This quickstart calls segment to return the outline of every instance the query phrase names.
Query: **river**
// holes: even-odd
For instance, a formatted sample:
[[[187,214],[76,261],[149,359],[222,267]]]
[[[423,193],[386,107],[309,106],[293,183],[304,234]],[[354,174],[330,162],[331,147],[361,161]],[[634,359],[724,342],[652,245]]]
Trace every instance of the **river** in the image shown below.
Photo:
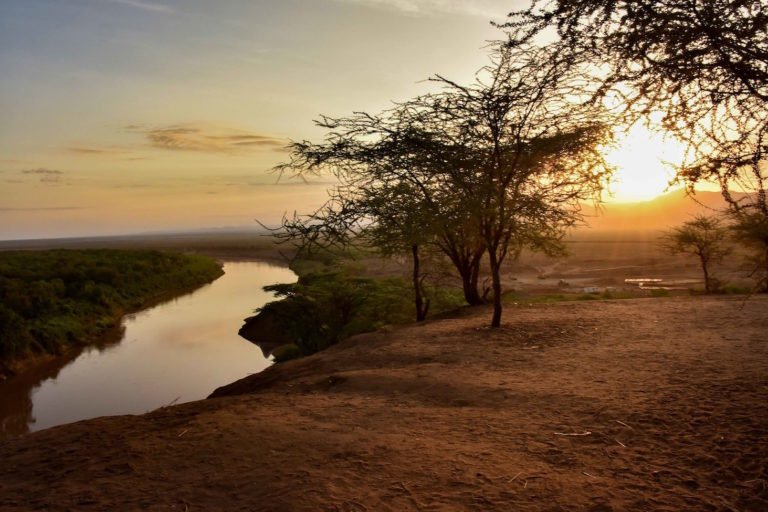
[[[57,425],[105,415],[140,414],[173,403],[181,403],[205,398],[217,387],[262,370],[271,364],[258,347],[237,335],[243,319],[274,297],[261,289],[265,285],[296,280],[295,275],[287,268],[256,262],[229,262],[224,264],[225,274],[217,280],[191,293],[123,318],[120,329],[106,336],[100,345],[74,352],[0,383],[0,437],[11,437]]]

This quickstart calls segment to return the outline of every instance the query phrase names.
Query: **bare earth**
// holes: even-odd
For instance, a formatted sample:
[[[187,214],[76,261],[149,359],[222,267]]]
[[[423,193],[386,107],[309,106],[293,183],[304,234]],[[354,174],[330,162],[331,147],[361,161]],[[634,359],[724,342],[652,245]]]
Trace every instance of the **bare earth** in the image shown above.
[[[0,444],[0,510],[136,510],[403,511],[407,510],[592,511],[768,511],[768,298],[685,298],[553,304],[507,309],[505,327],[495,331],[487,329],[488,309],[463,310],[452,318],[360,336],[314,357],[284,365],[218,390],[217,394],[245,393],[167,408],[145,415],[104,418],[59,427]]]

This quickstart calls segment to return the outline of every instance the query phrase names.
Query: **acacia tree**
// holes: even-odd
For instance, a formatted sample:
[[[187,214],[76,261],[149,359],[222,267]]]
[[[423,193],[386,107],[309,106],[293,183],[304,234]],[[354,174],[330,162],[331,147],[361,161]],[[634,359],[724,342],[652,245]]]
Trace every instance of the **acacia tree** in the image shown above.
[[[714,181],[718,183],[736,224],[744,224],[743,234],[758,235],[745,240],[756,247],[755,258],[765,258],[768,253],[768,237],[759,236],[759,227],[768,223],[768,161],[768,4],[763,0],[650,0],[639,2],[632,0],[603,1],[599,0],[532,0],[529,8],[512,12],[503,27],[509,31],[513,44],[522,44],[550,30],[557,32],[561,51],[576,55],[600,69],[600,85],[593,99],[599,101],[609,97],[618,98],[625,123],[660,112],[662,127],[688,145],[686,159],[678,172],[678,178],[686,183],[690,193],[700,181]]]
[[[461,164],[444,168],[439,176],[444,185],[462,193],[462,206],[468,210],[487,252],[491,272],[494,307],[491,326],[500,327],[502,312],[502,265],[508,257],[516,258],[524,247],[554,253],[562,250],[561,242],[566,230],[581,220],[580,206],[582,201],[598,198],[605,178],[609,171],[598,149],[608,136],[597,109],[581,100],[583,81],[573,56],[559,54],[557,48],[528,45],[500,45],[493,54],[492,63],[481,71],[474,83],[464,86],[440,76],[432,79],[443,88],[441,92],[420,97],[407,105],[410,120],[439,143],[438,147],[451,149]]]
[[[466,285],[476,293],[478,265],[483,253],[487,253],[491,272],[494,310],[491,325],[499,328],[502,314],[502,265],[508,257],[516,258],[525,247],[550,253],[561,252],[564,232],[582,219],[580,209],[582,201],[598,198],[608,169],[599,150],[608,135],[597,108],[582,101],[584,81],[571,54],[561,55],[555,47],[499,45],[494,51],[491,63],[479,73],[476,81],[466,87],[438,75],[433,80],[442,90],[405,102],[381,116],[360,113],[344,119],[324,119],[319,123],[331,131],[322,144],[298,143],[291,145],[293,160],[279,169],[299,173],[328,169],[343,183],[343,193],[352,197],[364,190],[371,197],[385,197],[403,183],[420,206],[413,209],[422,223],[423,232],[454,262]],[[370,220],[374,225],[385,218],[377,215]],[[337,216],[343,209],[325,215]]]
[[[711,264],[719,261],[730,252],[725,245],[728,235],[727,229],[722,225],[722,221],[716,217],[709,217],[700,215],[665,233],[663,237],[663,244],[670,253],[677,254],[691,254],[697,257],[703,273],[706,294],[716,291],[714,280],[711,275]]]
[[[391,255],[399,251],[411,254],[415,277],[419,272],[419,249],[427,245],[436,247],[450,259],[461,278],[465,298],[470,305],[483,302],[477,289],[480,265],[485,248],[461,196],[441,179],[446,168],[460,166],[460,155],[452,153],[451,148],[441,147],[433,135],[417,127],[409,117],[409,108],[402,105],[378,115],[359,113],[343,118],[323,118],[316,124],[328,130],[325,140],[319,143],[305,141],[291,144],[291,161],[278,167],[279,171],[301,176],[311,173],[331,173],[340,183],[325,206],[313,214],[302,218],[284,219],[281,236],[302,241],[306,245],[349,244],[354,240],[367,242]],[[414,287],[418,303],[419,287],[414,276]]]

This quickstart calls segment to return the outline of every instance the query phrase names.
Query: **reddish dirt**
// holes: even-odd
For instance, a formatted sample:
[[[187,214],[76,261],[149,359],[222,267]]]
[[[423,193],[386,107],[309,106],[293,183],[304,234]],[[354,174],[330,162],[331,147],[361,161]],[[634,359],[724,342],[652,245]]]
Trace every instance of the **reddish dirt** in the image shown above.
[[[447,511],[451,510],[544,511],[768,511],[768,298],[740,299],[703,297],[569,303],[508,308],[502,330],[487,329],[488,309],[463,310],[454,317],[357,337],[316,356],[276,367],[219,390],[217,394],[246,393],[161,409],[147,415],[104,418],[58,427],[0,444],[0,510],[82,510]]]

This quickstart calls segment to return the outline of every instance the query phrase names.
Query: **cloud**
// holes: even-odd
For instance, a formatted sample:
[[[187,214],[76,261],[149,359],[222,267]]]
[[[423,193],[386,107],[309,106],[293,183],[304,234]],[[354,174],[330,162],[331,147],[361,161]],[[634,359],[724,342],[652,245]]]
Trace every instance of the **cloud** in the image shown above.
[[[0,211],[5,212],[18,212],[22,211],[26,212],[31,211],[65,211],[80,210],[84,209],[83,207],[65,206],[60,207],[0,207]]]
[[[207,152],[232,154],[255,150],[279,150],[286,146],[287,141],[282,139],[267,135],[252,133],[242,130],[227,128],[218,128],[187,124],[156,128],[144,128],[133,125],[125,127],[126,130],[144,134],[152,147],[166,150]]]
[[[161,4],[140,0],[109,0],[110,2],[123,5],[128,6],[150,12],[170,14],[174,13],[174,10],[168,6]]]
[[[91,146],[89,147],[83,146],[70,146],[65,149],[70,152],[78,155],[89,156],[112,155],[116,155],[125,153],[125,151],[121,149],[114,148],[108,147],[95,147]]]
[[[21,170],[21,174],[28,174],[49,175],[62,175],[63,173],[62,171],[44,168],[39,168],[35,169]]]
[[[515,6],[508,0],[336,0],[336,1],[399,11],[411,15],[463,14],[488,18],[498,18],[503,17]],[[526,2],[515,2],[521,4]]]
[[[61,177],[64,173],[58,170],[43,168],[38,168],[34,169],[21,170],[21,174],[28,175],[33,175],[38,176],[41,183],[55,183],[57,184],[61,182]]]

